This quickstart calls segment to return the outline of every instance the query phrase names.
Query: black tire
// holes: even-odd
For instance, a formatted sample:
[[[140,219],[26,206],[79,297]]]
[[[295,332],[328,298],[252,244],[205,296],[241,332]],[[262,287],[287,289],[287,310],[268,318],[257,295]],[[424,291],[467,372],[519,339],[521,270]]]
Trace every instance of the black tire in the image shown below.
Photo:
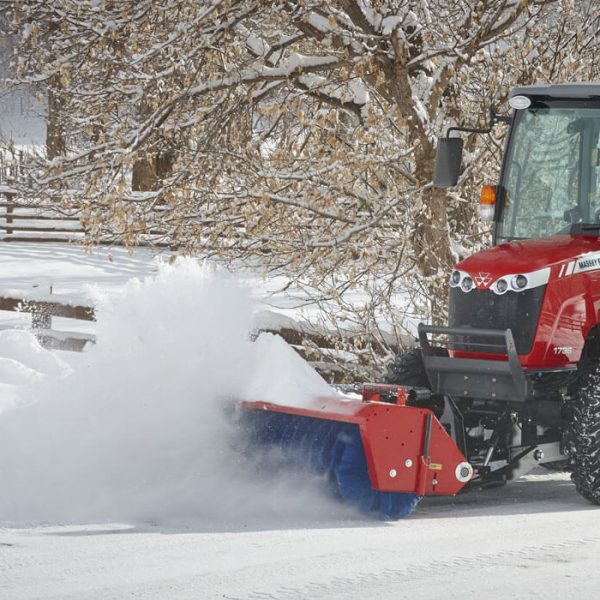
[[[593,362],[583,368],[572,397],[569,408],[569,422],[565,434],[565,448],[571,459],[571,477],[576,486],[577,491],[588,500],[596,504],[600,504],[600,362]]]
[[[395,385],[402,385],[414,387],[429,387],[429,382],[426,373],[420,348],[411,348],[397,355],[395,359],[387,365],[386,372],[384,376],[384,383]]]
[[[420,348],[411,348],[403,352],[396,356],[395,360],[388,364],[383,379],[385,383],[393,385],[400,385],[410,387],[418,387],[431,389],[430,383],[426,373],[421,350]],[[444,396],[439,394],[434,394],[426,400],[409,400],[408,405],[418,407],[431,409],[439,420],[444,412],[445,406]],[[437,354],[442,355],[446,354],[445,350],[438,350]]]

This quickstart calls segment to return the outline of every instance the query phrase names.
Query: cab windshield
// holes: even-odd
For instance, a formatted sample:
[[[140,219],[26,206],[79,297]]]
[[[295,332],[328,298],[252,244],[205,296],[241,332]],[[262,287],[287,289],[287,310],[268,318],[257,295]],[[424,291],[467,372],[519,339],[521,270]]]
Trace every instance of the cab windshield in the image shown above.
[[[511,136],[502,181],[499,219],[496,231],[496,239],[500,242],[568,233],[573,223],[599,224],[600,220],[600,176],[599,160],[600,104],[588,102],[557,102],[536,102],[528,109],[517,111]]]

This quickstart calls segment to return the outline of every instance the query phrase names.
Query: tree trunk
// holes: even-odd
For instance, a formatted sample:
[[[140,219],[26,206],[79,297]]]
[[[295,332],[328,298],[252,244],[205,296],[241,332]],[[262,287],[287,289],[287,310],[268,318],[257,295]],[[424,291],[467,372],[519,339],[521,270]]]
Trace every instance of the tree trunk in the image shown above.
[[[413,239],[413,244],[420,274],[425,278],[424,285],[428,291],[432,322],[436,324],[443,324],[446,320],[447,310],[448,278],[455,261],[451,248],[447,218],[447,198],[444,191],[433,188],[426,188],[422,193],[422,209],[415,219],[415,229]]]
[[[435,160],[435,149],[428,139],[420,137],[419,144],[420,151],[414,156],[417,167],[415,174],[422,187],[417,204],[418,208],[413,216],[414,228],[412,243],[418,269],[424,280],[421,285],[428,290],[428,300],[433,324],[443,324],[446,320],[447,310],[448,278],[455,260],[450,244],[450,236],[448,220],[448,198],[445,191],[431,186]]]
[[[173,149],[165,139],[160,136],[142,159],[141,158],[134,163],[132,177],[132,191],[155,191],[159,189],[161,181],[170,176],[172,173],[175,160],[175,153]],[[152,112],[152,107],[144,100],[139,107],[139,115],[144,119],[148,117]],[[154,150],[158,147],[158,151]]]
[[[47,130],[46,135],[46,149],[48,161],[66,154],[66,146],[64,125],[62,120],[63,100],[63,94],[62,85],[60,81],[60,75],[56,74],[51,77],[47,90],[48,102]]]
[[[134,163],[132,177],[132,191],[152,191],[157,189],[159,181],[156,172],[156,159],[142,159],[144,160],[139,160]]]

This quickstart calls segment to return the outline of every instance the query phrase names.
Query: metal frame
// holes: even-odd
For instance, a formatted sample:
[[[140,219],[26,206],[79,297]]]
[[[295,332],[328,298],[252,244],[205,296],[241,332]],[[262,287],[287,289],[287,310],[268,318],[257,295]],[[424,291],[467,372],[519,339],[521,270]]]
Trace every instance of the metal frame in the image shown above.
[[[460,132],[486,134],[490,133],[496,123],[511,123],[512,119],[512,115],[502,115],[495,113],[493,109],[491,109],[489,115],[489,121],[487,127],[482,128],[463,126],[453,126],[447,129],[446,138],[449,138],[451,133],[454,131]]]
[[[514,402],[524,402],[530,395],[529,384],[521,366],[511,330],[498,330],[431,326],[420,324],[418,328],[419,338],[426,372],[433,390],[437,393],[448,395],[455,398],[463,397]],[[437,334],[449,336],[467,336],[471,338],[496,338],[501,342],[497,345],[501,354],[506,356],[507,360],[498,360],[463,358],[436,355],[435,350],[428,338],[428,334]],[[447,347],[452,350],[464,343],[450,340]],[[487,340],[485,346],[491,346]],[[469,341],[470,346],[475,344]]]

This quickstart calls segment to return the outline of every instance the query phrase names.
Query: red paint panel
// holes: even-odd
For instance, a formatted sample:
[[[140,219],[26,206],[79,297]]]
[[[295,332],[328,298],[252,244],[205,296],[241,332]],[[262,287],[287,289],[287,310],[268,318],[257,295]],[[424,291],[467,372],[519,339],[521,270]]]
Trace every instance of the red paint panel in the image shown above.
[[[600,252],[600,238],[593,236],[574,236],[563,235],[551,237],[527,240],[505,244],[477,253],[458,264],[456,268],[474,277],[481,272],[489,273],[492,282],[504,275],[518,273],[528,273],[549,266],[551,270],[530,354],[520,356],[522,367],[527,370],[556,369],[575,366],[579,360],[587,336],[591,328],[600,323],[600,269],[594,268],[579,273],[575,267],[579,261],[585,262],[587,254]],[[507,360],[504,356],[462,352],[453,352],[455,357]]]
[[[594,237],[561,235],[502,244],[470,256],[457,265],[458,269],[476,275],[480,272],[490,273],[493,281],[505,274],[534,271],[548,266],[559,265],[563,262],[580,256],[587,253],[600,251],[600,239]]]

